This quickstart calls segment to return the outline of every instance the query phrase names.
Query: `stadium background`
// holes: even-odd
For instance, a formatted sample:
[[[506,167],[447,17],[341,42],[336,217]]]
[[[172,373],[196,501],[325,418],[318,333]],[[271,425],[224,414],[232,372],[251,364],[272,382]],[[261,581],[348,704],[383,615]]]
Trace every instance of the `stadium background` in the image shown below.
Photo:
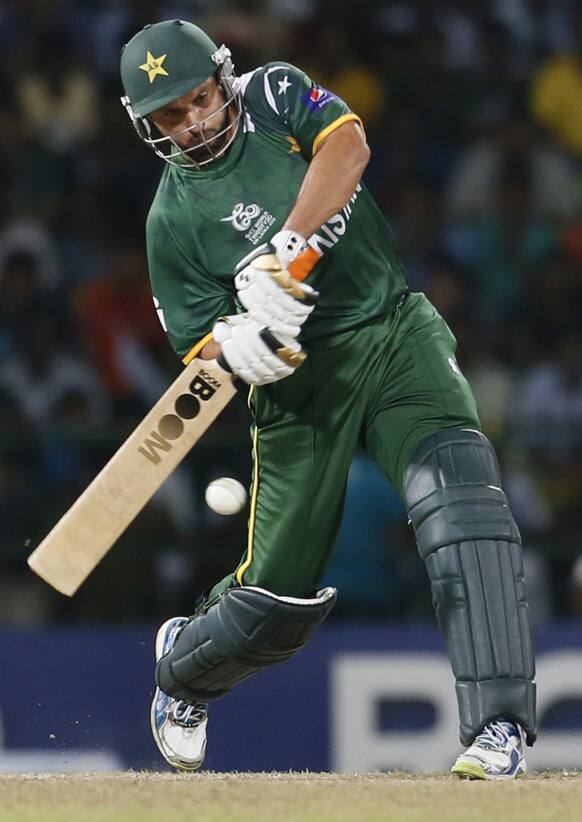
[[[239,74],[274,58],[295,63],[345,99],[364,120],[373,154],[365,178],[400,242],[412,290],[424,290],[450,323],[459,341],[459,363],[473,385],[485,430],[498,448],[508,494],[524,538],[528,586],[539,649],[562,655],[563,693],[548,709],[546,724],[576,737],[582,718],[574,676],[582,641],[577,621],[582,613],[582,324],[582,4],[567,0],[423,0],[339,2],[300,0],[141,2],[83,0],[3,0],[0,4],[0,516],[0,647],[11,671],[0,684],[0,716],[5,728],[0,769],[17,768],[17,752],[59,749],[59,767],[78,767],[77,750],[115,750],[117,766],[161,766],[147,735],[152,630],[170,614],[191,611],[194,597],[236,563],[244,545],[245,515],[224,519],[206,509],[202,495],[209,479],[230,474],[248,485],[250,474],[248,419],[243,400],[231,406],[74,599],[66,600],[45,587],[27,570],[24,558],[151,406],[180,368],[158,324],[148,287],[143,235],[145,218],[162,167],[139,141],[119,103],[118,57],[122,44],[145,23],[177,17],[193,20],[231,48]],[[215,722],[213,768],[339,767],[336,738],[338,653],[435,654],[442,661],[426,579],[400,502],[371,463],[359,454],[351,470],[344,524],[326,580],[341,589],[338,607],[314,652],[240,690]],[[378,701],[377,733],[413,736],[435,725],[440,705],[421,693],[413,704],[393,694]],[[252,724],[268,699],[272,718],[287,710],[287,727],[269,723],[275,744]],[[311,759],[299,734],[275,761],[272,753],[293,726],[308,732]],[[397,765],[382,754],[364,767]],[[441,764],[455,744],[440,738]],[[301,693],[312,689],[320,695],[305,706]],[[110,671],[126,666],[124,677],[114,682]],[[232,753],[232,733],[240,744],[238,760]]]

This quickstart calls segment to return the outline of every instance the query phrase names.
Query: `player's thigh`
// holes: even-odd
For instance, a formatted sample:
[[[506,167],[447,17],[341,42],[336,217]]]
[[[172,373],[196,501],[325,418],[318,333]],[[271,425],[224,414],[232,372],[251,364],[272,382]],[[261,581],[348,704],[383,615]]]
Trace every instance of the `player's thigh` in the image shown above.
[[[313,349],[305,363],[293,377],[255,392],[253,407],[256,424],[254,435],[254,473],[247,550],[234,576],[238,584],[257,585],[282,595],[310,596],[324,573],[341,522],[348,470],[361,431],[366,399],[358,384],[363,378],[361,366],[345,354],[355,338],[348,334],[343,346]]]
[[[480,424],[472,392],[458,365],[456,358],[456,340],[442,317],[422,294],[411,294],[402,312],[398,326],[389,344],[383,371],[380,376],[371,412],[368,418],[365,439],[366,450],[376,459],[398,492],[402,493],[403,476],[412,455],[425,437],[440,430],[454,428],[472,428],[480,431]]]

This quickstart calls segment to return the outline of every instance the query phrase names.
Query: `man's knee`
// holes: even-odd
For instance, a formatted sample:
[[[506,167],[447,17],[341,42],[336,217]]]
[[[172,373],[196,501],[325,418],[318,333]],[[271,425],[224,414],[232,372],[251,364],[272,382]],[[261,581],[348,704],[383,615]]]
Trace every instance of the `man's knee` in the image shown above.
[[[280,597],[287,597],[303,599],[310,599],[314,597],[318,588],[318,581],[307,575],[304,570],[294,568],[292,564],[288,560],[284,569],[277,565],[272,566],[268,563],[253,563],[243,575],[235,574],[236,581],[239,585],[263,589]]]
[[[320,623],[324,620],[335,603],[336,591],[332,588],[325,588],[312,599],[281,597],[256,587],[244,586],[230,589],[204,613],[199,613],[185,625],[170,652],[159,661],[156,670],[156,680],[159,687],[174,698],[191,701],[207,701],[224,695],[235,685],[268,666],[289,659],[309,641]]]
[[[499,468],[495,452],[486,437],[479,432],[467,429],[443,431],[428,437],[414,454],[405,476],[405,500],[410,520],[415,530],[419,551],[425,560],[442,546],[479,539],[492,540],[521,544],[521,538],[502,488]]]

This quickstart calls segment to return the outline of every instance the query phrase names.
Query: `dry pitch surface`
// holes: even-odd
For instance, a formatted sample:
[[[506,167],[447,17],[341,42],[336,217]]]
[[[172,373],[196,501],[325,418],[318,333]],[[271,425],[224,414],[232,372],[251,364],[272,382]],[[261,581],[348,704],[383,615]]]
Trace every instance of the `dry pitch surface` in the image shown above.
[[[402,774],[341,775],[307,773],[239,774],[204,773],[185,775],[128,772],[113,775],[105,774],[28,776],[0,775],[0,821],[26,820],[30,822],[154,822],[181,822],[187,820],[253,822],[383,822],[387,820],[473,822],[550,822],[554,820],[582,821],[582,773],[558,773],[530,776],[517,782],[503,783],[461,782],[447,775],[413,776]]]

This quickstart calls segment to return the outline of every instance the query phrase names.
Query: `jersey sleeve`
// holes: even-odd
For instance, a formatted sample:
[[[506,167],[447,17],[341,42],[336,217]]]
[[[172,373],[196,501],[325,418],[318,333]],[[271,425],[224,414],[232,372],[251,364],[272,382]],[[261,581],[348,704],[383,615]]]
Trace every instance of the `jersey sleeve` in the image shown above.
[[[187,257],[168,225],[160,223],[160,218],[149,212],[146,230],[148,262],[154,303],[160,320],[172,346],[178,355],[187,361],[193,357],[203,345],[197,346],[209,335],[216,320],[221,316],[236,313],[234,297],[227,288]]]
[[[297,142],[303,154],[310,160],[316,152],[324,138],[346,122],[353,121],[357,122],[363,127],[360,117],[352,111],[343,100],[333,93],[312,81],[309,76],[295,66],[285,63],[270,63],[255,71],[244,96],[253,107],[260,111],[264,119],[270,120],[275,127],[286,130]]]

